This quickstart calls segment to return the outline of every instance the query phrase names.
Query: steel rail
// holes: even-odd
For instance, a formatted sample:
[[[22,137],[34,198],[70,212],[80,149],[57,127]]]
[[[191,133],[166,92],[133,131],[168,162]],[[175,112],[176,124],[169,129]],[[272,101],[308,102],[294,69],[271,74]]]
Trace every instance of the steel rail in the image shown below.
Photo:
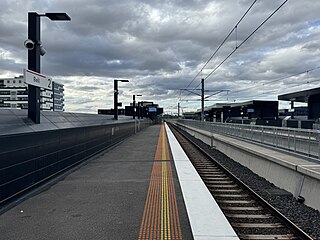
[[[246,184],[237,177],[222,165],[213,158],[210,154],[191,139],[175,125],[171,123],[168,123],[168,124],[170,128],[175,130],[197,149],[206,157],[215,164],[223,171],[233,180],[243,188],[245,192],[250,194],[254,199],[262,205],[268,210],[284,225],[297,237],[300,239],[305,240],[312,240],[312,238],[301,229],[274,207],[269,203],[265,200]]]

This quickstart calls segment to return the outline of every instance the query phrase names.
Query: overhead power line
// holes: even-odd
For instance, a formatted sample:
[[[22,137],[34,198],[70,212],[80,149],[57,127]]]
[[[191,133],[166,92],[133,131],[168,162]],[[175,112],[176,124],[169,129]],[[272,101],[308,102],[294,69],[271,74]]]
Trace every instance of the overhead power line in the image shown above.
[[[253,95],[250,95],[250,98],[254,98],[266,95],[279,93],[279,88],[275,89],[264,91],[261,93]],[[288,78],[295,76],[297,76],[304,73],[307,73],[313,70],[320,69],[320,67],[317,67],[297,74],[291,75],[287,77],[281,78],[282,80]],[[318,79],[310,81],[309,81],[302,83],[295,83],[293,87],[297,86],[302,87],[300,86],[304,85],[316,82],[320,82],[320,80]],[[253,88],[255,88],[258,86],[254,86],[249,88],[239,90],[239,91],[232,92],[233,94],[236,93]],[[272,82],[279,81],[279,79],[277,79],[270,82],[263,84],[263,86],[270,84]],[[241,99],[248,99],[248,97],[239,97],[238,100]],[[289,86],[292,87],[292,85]]]
[[[313,68],[312,68],[301,72],[284,77],[283,77],[266,82],[260,83],[257,84],[267,85],[275,82],[283,81],[282,80],[297,76],[299,76],[299,75],[307,73],[320,69],[320,66],[317,67]],[[230,92],[233,93],[231,94],[237,93],[248,90],[254,88],[258,87],[256,86],[250,86],[252,87],[245,88],[235,91]],[[313,82],[318,81],[320,80],[316,80],[309,82],[309,83]]]
[[[269,19],[285,5],[289,0],[285,0],[282,4],[267,17],[257,28],[242,41],[226,58],[210,72],[205,78],[205,80],[209,78],[220,66],[236,52],[240,47],[256,33]]]
[[[289,0],[285,0],[282,4],[267,17],[258,27],[241,42],[225,59],[208,74],[204,79],[205,80],[209,78],[218,68],[234,54],[239,48],[255,34],[269,19],[285,5]],[[201,73],[203,68],[191,82],[188,86],[192,85],[191,84],[195,79]],[[190,95],[192,93],[190,93],[182,99],[180,99],[181,101]],[[199,87],[201,84],[200,82],[195,88],[195,89]]]
[[[253,6],[257,1],[258,0],[254,0],[252,4],[250,6],[237,23],[232,29],[222,42],[215,51],[210,57],[198,73],[193,79],[190,84],[189,84],[187,88],[191,85],[191,84],[199,75],[212,59],[217,53],[220,49],[225,43],[233,32],[237,29],[238,26],[245,17],[249,11],[250,11]]]
[[[187,86],[186,88],[188,88],[195,80],[200,74],[203,70],[217,53],[220,49],[225,43],[230,36],[235,30],[245,17],[249,11],[250,11],[253,6],[257,1],[258,0],[254,0],[250,6],[242,16],[240,19],[232,29],[222,42],[215,51],[210,57],[201,69],[191,81]]]

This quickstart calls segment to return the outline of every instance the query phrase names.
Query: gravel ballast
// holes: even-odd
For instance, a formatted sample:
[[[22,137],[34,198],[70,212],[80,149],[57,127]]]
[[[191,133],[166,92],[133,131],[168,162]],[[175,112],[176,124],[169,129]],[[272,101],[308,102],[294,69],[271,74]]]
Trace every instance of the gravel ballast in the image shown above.
[[[235,161],[219,151],[212,148],[198,139],[196,139],[192,136],[186,133],[190,137],[220,163],[240,179],[262,197],[272,205],[314,239],[320,239],[320,212],[299,202],[294,198],[292,194],[284,190],[279,188],[265,179],[259,176],[246,167]],[[314,196],[318,198],[320,196]]]

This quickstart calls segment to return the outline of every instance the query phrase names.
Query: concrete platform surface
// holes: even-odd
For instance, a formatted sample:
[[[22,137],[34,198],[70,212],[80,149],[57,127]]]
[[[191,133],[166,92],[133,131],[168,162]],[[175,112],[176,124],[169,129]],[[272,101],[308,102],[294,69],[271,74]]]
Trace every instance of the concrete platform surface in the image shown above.
[[[7,240],[31,239],[35,240],[52,239],[56,240],[63,239],[73,240],[96,239],[138,239],[142,216],[146,200],[155,153],[160,129],[160,125],[154,125],[131,137],[110,151],[106,151],[87,162],[87,164],[78,169],[48,189],[28,199],[4,213],[0,217],[0,239]],[[182,234],[182,239],[193,239],[183,199],[174,166],[173,169],[174,186],[176,191]]]
[[[209,239],[224,240],[237,240],[239,239],[237,235],[215,200],[204,183],[189,159],[169,128],[167,126],[167,133],[176,167],[186,206],[193,234],[195,240]]]

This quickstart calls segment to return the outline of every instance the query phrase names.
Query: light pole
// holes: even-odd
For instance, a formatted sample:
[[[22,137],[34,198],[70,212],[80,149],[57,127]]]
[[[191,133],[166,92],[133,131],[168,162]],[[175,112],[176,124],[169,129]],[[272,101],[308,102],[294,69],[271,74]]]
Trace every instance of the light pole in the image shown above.
[[[117,120],[118,120],[118,83],[119,81],[122,82],[129,82],[129,80],[118,80],[114,80],[114,119]]]
[[[40,35],[40,17],[47,17],[53,21],[69,21],[72,19],[65,13],[51,13],[39,14],[35,12],[28,12],[28,40],[25,41],[25,46],[28,50],[28,69],[36,72],[40,73],[40,56],[43,56],[45,53],[45,51],[41,44]],[[40,88],[29,84],[28,87],[28,117],[35,123],[40,123]]]
[[[138,112],[137,110],[138,114],[138,119],[140,119],[141,113],[140,109],[141,111],[140,106],[140,102],[138,102]]]
[[[135,97],[138,96],[136,97],[141,96],[143,95],[133,95],[133,119],[135,119],[135,103],[136,105],[135,101]]]
[[[201,90],[201,121],[204,121],[204,99],[205,101],[204,93],[205,89],[204,91],[204,80],[202,77],[201,82],[201,87],[202,85]]]

